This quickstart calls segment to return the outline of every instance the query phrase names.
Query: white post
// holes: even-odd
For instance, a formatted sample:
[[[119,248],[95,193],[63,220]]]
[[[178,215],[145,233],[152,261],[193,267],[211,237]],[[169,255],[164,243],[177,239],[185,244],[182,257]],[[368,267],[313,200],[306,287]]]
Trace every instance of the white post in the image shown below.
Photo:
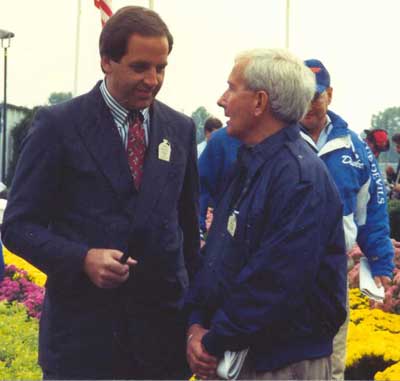
[[[290,25],[290,0],[286,0],[286,21],[285,40],[285,48],[288,49],[289,49],[289,43]]]
[[[81,6],[81,0],[77,0],[77,13],[76,32],[75,53],[75,63],[74,80],[73,95],[75,96],[77,95],[78,79],[79,60],[80,44],[80,28]]]
[[[154,0],[149,0],[149,9],[154,10]]]

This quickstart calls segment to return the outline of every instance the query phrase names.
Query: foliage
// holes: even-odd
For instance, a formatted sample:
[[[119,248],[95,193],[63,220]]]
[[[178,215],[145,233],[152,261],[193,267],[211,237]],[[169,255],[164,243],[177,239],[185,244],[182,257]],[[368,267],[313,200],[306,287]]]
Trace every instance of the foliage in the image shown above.
[[[390,107],[379,113],[377,115],[373,115],[371,121],[371,126],[373,129],[380,128],[385,129],[391,138],[395,133],[400,133],[400,107]],[[389,151],[385,152],[380,155],[380,162],[397,162],[398,158],[398,154],[397,154],[393,143],[391,143],[391,147]]]
[[[72,93],[70,92],[52,92],[49,97],[48,99],[48,103],[51,105],[54,105],[68,100],[72,99]]]
[[[0,284],[0,301],[6,301],[10,303],[15,302],[19,302],[24,304],[27,310],[28,316],[39,318],[41,313],[44,295],[44,289],[36,284],[32,283],[31,279],[26,271],[18,269],[13,265],[6,265],[3,280]]]
[[[7,186],[10,186],[14,175],[19,156],[22,143],[29,130],[32,120],[38,108],[37,106],[33,109],[28,111],[26,115],[13,129],[11,133],[12,137],[13,147],[12,152],[12,156],[9,165],[5,182]]]
[[[205,122],[211,115],[206,109],[204,106],[200,106],[193,112],[191,116],[195,124],[196,128],[196,142],[199,143],[205,139],[204,132],[204,124]]]
[[[40,380],[42,375],[40,368],[37,364],[38,319],[28,318],[24,306],[14,303],[11,304],[0,302],[0,379],[5,380]]]
[[[400,200],[399,200],[393,199],[395,200],[389,200],[388,203],[388,207],[389,219],[390,223],[391,237],[392,237],[398,241],[400,241]]]
[[[41,287],[44,287],[47,278],[46,275],[20,257],[12,253],[3,245],[3,252],[4,260],[5,264],[11,265],[15,265],[18,269],[25,270],[29,274],[29,278],[32,282]]]

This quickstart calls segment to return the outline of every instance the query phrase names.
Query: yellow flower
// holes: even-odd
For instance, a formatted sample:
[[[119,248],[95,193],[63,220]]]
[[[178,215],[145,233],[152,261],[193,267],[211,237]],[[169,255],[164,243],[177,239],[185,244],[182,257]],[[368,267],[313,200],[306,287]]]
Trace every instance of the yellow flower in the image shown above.
[[[382,381],[389,380],[391,381],[400,380],[400,362],[397,363],[385,369],[384,371],[376,373],[374,379],[377,380]]]

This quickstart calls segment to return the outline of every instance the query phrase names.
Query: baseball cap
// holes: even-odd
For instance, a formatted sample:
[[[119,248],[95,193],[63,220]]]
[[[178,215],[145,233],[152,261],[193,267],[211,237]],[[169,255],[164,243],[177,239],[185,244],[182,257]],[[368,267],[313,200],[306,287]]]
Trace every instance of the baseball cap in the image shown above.
[[[305,65],[310,68],[313,73],[315,74],[316,82],[316,91],[319,95],[320,94],[326,90],[330,85],[330,77],[329,73],[325,67],[322,63],[322,62],[316,59],[309,59],[304,61]]]

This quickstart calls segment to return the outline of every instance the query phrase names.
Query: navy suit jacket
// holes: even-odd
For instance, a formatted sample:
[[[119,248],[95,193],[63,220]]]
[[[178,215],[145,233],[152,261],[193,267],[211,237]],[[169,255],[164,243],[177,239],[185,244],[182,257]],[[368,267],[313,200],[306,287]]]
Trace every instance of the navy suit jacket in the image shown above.
[[[129,301],[129,308],[156,313],[180,309],[188,281],[188,275],[193,273],[198,251],[198,178],[194,124],[190,118],[157,101],[151,107],[151,119],[149,145],[146,152],[142,184],[139,193],[135,189],[129,168],[125,149],[110,112],[102,97],[97,84],[91,92],[55,106],[42,108],[37,113],[23,146],[12,185],[2,228],[2,236],[5,246],[47,274],[46,295],[41,319],[39,361],[45,369],[67,370],[76,369],[79,377],[109,377],[111,342],[114,327],[121,309]],[[130,253],[139,262],[126,284],[115,289],[100,289],[93,284],[83,271],[83,261],[89,248],[111,248]],[[170,161],[160,160],[158,152],[160,143],[166,140],[171,144]]]

